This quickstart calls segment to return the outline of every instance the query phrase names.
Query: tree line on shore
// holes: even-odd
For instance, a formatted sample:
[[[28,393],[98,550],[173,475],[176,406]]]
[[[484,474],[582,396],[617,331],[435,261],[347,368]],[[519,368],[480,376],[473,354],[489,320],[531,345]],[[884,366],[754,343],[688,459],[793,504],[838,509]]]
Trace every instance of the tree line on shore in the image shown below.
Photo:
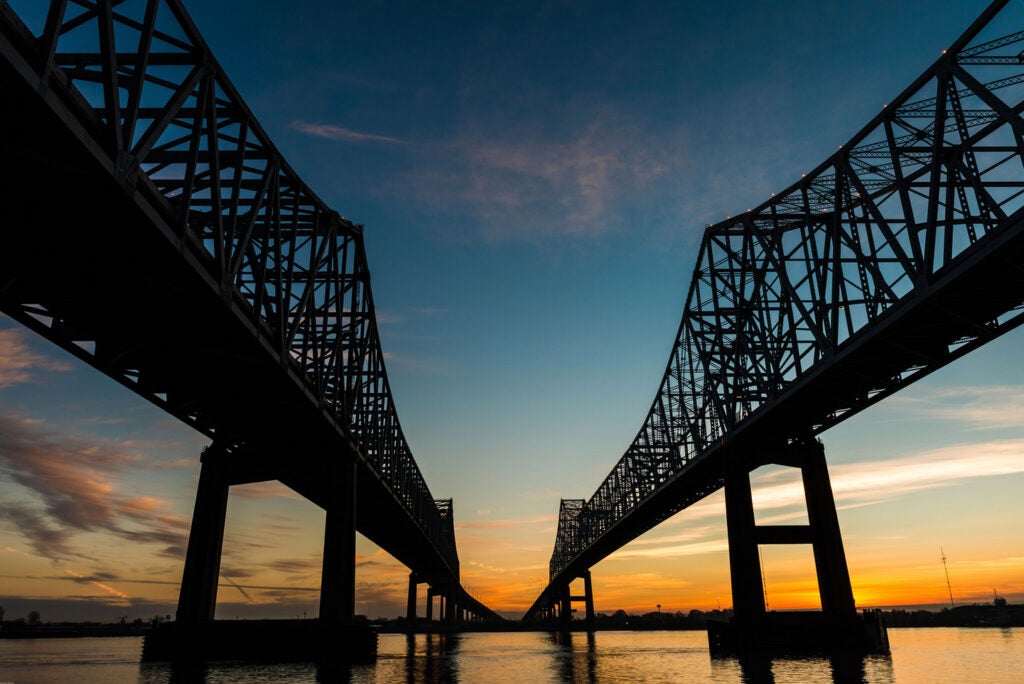
[[[945,608],[939,611],[904,609],[895,609],[882,611],[886,625],[890,627],[1024,627],[1024,604],[1010,605],[1003,601],[992,604],[976,604]],[[105,636],[138,635],[171,620],[171,615],[157,615],[147,620],[140,618],[129,621],[126,615],[111,623],[87,622],[60,622],[44,623],[39,612],[35,610],[12,621],[5,621],[5,609],[0,605],[0,638],[12,638],[32,636]],[[663,612],[659,610],[637,615],[618,610],[611,614],[599,613],[595,615],[595,628],[601,630],[704,630],[708,620],[727,620],[732,617],[732,610],[712,610],[706,612],[694,609],[687,612]],[[388,632],[405,628],[405,618],[390,619],[379,618],[368,621]],[[512,630],[532,627],[510,620],[504,625]],[[581,611],[574,611],[574,622],[582,623]]]

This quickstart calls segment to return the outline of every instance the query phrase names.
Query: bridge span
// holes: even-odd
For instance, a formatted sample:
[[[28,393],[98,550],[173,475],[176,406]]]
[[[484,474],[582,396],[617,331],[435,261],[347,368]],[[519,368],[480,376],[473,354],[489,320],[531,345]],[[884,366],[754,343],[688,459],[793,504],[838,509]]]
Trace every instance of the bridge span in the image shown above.
[[[410,616],[415,617],[417,584],[445,597],[445,619],[501,619],[461,587],[451,500],[435,500],[416,463],[400,425],[379,339],[362,228],[337,214],[309,189],[282,156],[228,79],[178,0],[0,2],[0,131],[5,180],[0,186],[4,244],[0,254],[0,310],[212,439],[204,453],[178,610],[179,624],[213,620],[227,497],[230,485],[277,479],[327,511],[320,609],[321,622],[351,621],[355,603],[355,532],[360,532],[410,568]]]
[[[662,381],[637,435],[590,499],[562,499],[548,585],[525,614],[526,620],[559,617],[567,625],[573,600],[586,600],[588,619],[594,619],[590,568],[635,538],[720,488],[725,488],[733,605],[737,619],[765,619],[758,544],[810,544],[814,554],[823,615],[830,620],[851,620],[856,614],[820,433],[1021,324],[1024,313],[1024,26],[1013,25],[1005,0],[994,2],[929,68],[844,145],[782,192],[705,230],[681,322]],[[802,469],[809,524],[804,526],[755,525],[748,473],[769,462]],[[570,582],[585,578],[586,596],[569,596]]]

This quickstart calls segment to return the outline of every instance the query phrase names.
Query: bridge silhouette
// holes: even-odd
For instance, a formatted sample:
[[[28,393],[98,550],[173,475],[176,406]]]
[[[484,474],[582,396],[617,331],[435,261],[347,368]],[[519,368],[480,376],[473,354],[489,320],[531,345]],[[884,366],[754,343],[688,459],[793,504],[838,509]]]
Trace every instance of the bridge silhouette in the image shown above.
[[[770,624],[762,591],[759,544],[808,544],[813,548],[823,624],[852,623],[856,611],[822,445],[815,436],[1024,322],[1024,31],[1005,13],[1006,0],[995,1],[932,66],[817,168],[759,205],[705,229],[678,333],[662,380],[642,427],[610,473],[589,499],[562,499],[548,584],[524,617],[570,622],[573,601],[585,601],[587,622],[594,624],[590,568],[643,533],[715,491],[724,487],[733,606],[738,624]],[[801,469],[808,515],[808,525],[756,525],[748,473],[768,463]],[[584,578],[585,594],[572,597],[569,584]]]
[[[53,0],[48,3],[0,2],[0,82],[5,104],[0,110],[5,178],[0,193],[6,241],[0,255],[0,310],[212,439],[204,452],[177,614],[179,624],[197,624],[213,620],[229,486],[277,479],[327,511],[319,618],[323,622],[351,621],[355,604],[355,535],[357,530],[410,568],[409,618],[416,618],[417,584],[428,583],[428,618],[440,594],[444,621],[502,619],[461,587],[451,499],[436,501],[417,466],[399,423],[379,338],[362,229],[326,206],[288,165],[216,61],[179,0]]]

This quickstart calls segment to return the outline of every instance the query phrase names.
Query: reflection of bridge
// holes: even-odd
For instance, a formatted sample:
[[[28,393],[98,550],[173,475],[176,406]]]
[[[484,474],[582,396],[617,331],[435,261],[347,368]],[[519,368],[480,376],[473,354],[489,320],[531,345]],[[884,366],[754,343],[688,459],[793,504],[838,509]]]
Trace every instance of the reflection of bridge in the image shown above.
[[[228,486],[277,479],[327,510],[320,616],[323,621],[346,621],[354,614],[356,529],[411,568],[410,609],[415,611],[416,583],[425,582],[446,599],[445,618],[498,618],[461,587],[450,500],[436,502],[416,465],[399,423],[379,341],[362,230],[327,207],[289,167],[220,68],[178,0],[53,0],[46,5],[30,0],[0,3],[0,82],[5,104],[0,113],[5,181],[0,189],[5,238],[0,258],[0,309],[214,440],[204,454],[178,613],[180,623],[213,619]]]
[[[754,620],[765,614],[758,550],[759,544],[810,544],[813,548],[823,613],[837,619],[853,618],[855,608],[824,457],[817,434],[1020,324],[1024,299],[1024,51],[1024,27],[1006,27],[1003,0],[993,3],[938,61],[820,166],[759,206],[706,229],[679,330],[660,388],[635,439],[590,500],[563,500],[547,586],[525,617],[559,614],[567,621],[572,600],[585,598],[592,615],[591,566],[682,509],[725,486],[733,601],[737,617]],[[801,468],[810,522],[805,526],[755,526],[748,473],[768,462]],[[570,597],[570,582],[586,578],[586,597]]]

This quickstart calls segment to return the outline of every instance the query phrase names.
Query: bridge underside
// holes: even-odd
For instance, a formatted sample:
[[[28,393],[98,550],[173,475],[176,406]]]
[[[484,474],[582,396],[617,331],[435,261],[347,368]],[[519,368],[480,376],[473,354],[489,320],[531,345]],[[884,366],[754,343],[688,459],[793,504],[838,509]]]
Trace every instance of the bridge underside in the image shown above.
[[[276,479],[323,508],[328,502],[331,467],[340,460],[357,464],[357,530],[425,578],[448,578],[452,573],[408,512],[372,470],[328,413],[298,380],[242,308],[202,269],[203,246],[188,243],[170,228],[143,183],[134,188],[119,175],[80,119],[69,112],[66,93],[42,91],[37,76],[17,70],[15,56],[0,60],[0,85],[6,102],[18,105],[0,107],[0,162],[5,180],[0,186],[0,230],[4,231],[0,260],[0,309],[218,442],[243,445],[231,454],[229,477],[231,484]]]
[[[581,552],[551,582],[526,614],[528,620],[556,600],[560,587],[580,576],[606,557],[675,514],[725,486],[727,464],[741,464],[751,469],[766,462],[763,457],[791,439],[803,439],[821,432],[1012,329],[1024,322],[1024,215],[1018,212],[976,249],[938,273],[930,283],[919,284],[916,298],[900,302],[880,316],[875,325],[839,348],[830,362],[808,372],[767,406],[738,424],[727,438],[715,443],[639,502],[614,525]]]

